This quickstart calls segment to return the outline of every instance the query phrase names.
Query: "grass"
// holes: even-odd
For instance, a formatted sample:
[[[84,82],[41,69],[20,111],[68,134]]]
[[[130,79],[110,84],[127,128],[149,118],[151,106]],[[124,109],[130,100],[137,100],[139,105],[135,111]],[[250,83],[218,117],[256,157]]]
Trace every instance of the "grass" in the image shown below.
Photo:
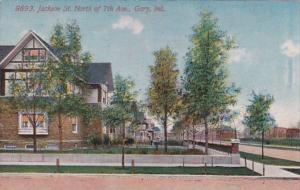
[[[293,161],[282,159],[272,157],[264,156],[264,159],[261,158],[261,155],[253,154],[244,152],[240,152],[241,157],[245,158],[245,156],[248,160],[252,160],[257,162],[264,163],[270,165],[290,166],[300,166],[300,162]]]
[[[204,153],[200,150],[194,149],[196,150],[188,149],[185,147],[180,148],[176,147],[172,147],[170,146],[167,153],[164,152],[163,148],[159,148],[157,151],[154,147],[126,147],[125,150],[125,154],[153,154],[158,155],[162,154],[175,155],[200,155]],[[39,153],[71,153],[92,154],[121,154],[122,152],[122,148],[118,146],[103,146],[96,149],[81,149],[65,150],[61,152],[57,151],[43,150],[39,151]],[[20,150],[1,150],[0,152],[15,153],[24,153],[24,152],[28,153],[30,151]]]
[[[206,167],[206,171],[204,167],[134,167],[134,174],[169,174],[173,175],[177,174],[194,175],[236,175],[251,176],[255,176],[259,175],[259,174],[248,169],[244,167]],[[132,170],[131,167],[125,167],[125,170],[121,167],[107,166],[101,166],[97,167],[93,166],[60,166],[60,173],[91,173],[98,174],[102,173],[103,174],[131,174]],[[2,165],[0,168],[0,172],[5,173],[5,172],[18,173],[56,173],[56,166],[22,166],[6,165]]]
[[[268,145],[276,145],[280,146],[295,147],[300,147],[300,139],[267,139],[266,141],[265,139],[265,144]],[[259,144],[261,143],[261,139],[256,138],[254,139],[240,139],[241,141],[242,142],[255,144]]]
[[[286,170],[296,174],[300,175],[300,169],[294,169],[288,168],[284,168],[284,170]]]

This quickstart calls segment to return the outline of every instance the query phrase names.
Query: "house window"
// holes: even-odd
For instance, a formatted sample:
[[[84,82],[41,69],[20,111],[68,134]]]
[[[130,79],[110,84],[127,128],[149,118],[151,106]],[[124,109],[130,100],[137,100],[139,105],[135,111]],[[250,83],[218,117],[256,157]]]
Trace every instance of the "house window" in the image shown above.
[[[45,148],[48,150],[59,150],[59,146],[58,145],[53,143],[49,143]]]
[[[71,94],[75,94],[76,92],[76,86],[73,84],[68,83],[67,86],[67,92]]]
[[[46,61],[46,51],[44,50],[39,50],[39,61]]]
[[[72,117],[71,120],[72,129],[72,133],[78,133],[78,121],[77,117]]]
[[[111,127],[109,129],[110,134],[111,133],[115,133],[115,128]]]
[[[21,129],[25,129],[32,128],[32,123],[34,120],[35,119],[36,124],[36,128],[46,128],[46,118],[44,113],[37,114],[36,113],[34,118],[34,114],[19,113],[19,119],[20,123],[19,124]]]
[[[26,61],[34,62],[37,61],[45,61],[46,59],[46,51],[42,49],[27,49],[23,50],[23,60]]]
[[[12,150],[16,148],[16,145],[12,144],[5,144],[4,147],[4,149],[8,150]]]
[[[25,149],[30,149],[30,150],[34,149],[34,148],[33,144],[26,144],[25,147]]]
[[[103,104],[107,104],[107,92],[104,90],[102,90],[101,93],[102,98],[102,102]]]

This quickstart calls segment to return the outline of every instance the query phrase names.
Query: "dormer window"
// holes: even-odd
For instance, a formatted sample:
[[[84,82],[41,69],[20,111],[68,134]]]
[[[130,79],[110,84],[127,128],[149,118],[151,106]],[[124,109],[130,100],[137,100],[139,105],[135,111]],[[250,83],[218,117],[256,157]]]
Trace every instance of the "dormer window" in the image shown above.
[[[46,50],[42,49],[24,49],[23,52],[23,60],[25,61],[34,62],[41,61],[45,61],[46,59]]]

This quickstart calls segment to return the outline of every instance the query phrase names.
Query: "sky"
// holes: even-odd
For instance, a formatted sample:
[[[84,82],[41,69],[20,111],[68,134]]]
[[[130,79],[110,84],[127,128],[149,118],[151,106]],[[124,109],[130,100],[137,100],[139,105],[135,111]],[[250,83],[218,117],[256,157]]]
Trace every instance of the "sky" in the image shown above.
[[[200,13],[205,10],[212,11],[218,19],[220,28],[236,39],[239,47],[231,51],[227,66],[229,71],[228,83],[235,82],[241,89],[241,93],[238,97],[238,102],[235,108],[243,114],[246,107],[249,103],[250,95],[253,90],[258,93],[268,93],[274,95],[275,101],[271,108],[271,112],[274,116],[279,127],[290,127],[300,120],[300,1],[178,1],[174,0],[164,1],[147,0],[143,1],[131,0],[124,1],[68,0],[37,1],[29,0],[16,1],[10,0],[0,0],[0,45],[7,45],[16,44],[28,30],[33,30],[48,42],[54,25],[58,22],[63,23],[76,19],[81,29],[83,50],[91,52],[94,62],[111,62],[114,75],[119,74],[132,77],[140,94],[140,99],[144,99],[146,91],[149,85],[149,66],[154,63],[153,52],[168,46],[177,53],[179,71],[183,72],[185,64],[184,56],[191,45],[190,39],[192,28],[200,19]],[[289,74],[289,62],[292,67]],[[291,75],[292,81],[288,82]]]

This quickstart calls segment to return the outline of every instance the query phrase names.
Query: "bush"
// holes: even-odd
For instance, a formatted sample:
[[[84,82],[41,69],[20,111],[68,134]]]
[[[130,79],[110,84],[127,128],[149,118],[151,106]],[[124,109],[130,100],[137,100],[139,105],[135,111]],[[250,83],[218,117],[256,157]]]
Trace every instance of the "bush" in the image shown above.
[[[112,140],[111,143],[113,145],[122,145],[122,140],[120,138],[116,138]]]
[[[103,141],[104,145],[109,145],[110,143],[110,138],[108,134],[105,134],[104,137]]]
[[[126,145],[130,145],[134,144],[135,140],[132,138],[127,138],[125,142]]]
[[[182,141],[172,140],[168,140],[167,144],[170,146],[182,146]],[[163,143],[162,142],[162,144],[163,144]]]
[[[101,145],[101,139],[99,135],[98,137],[98,135],[94,133],[95,134],[90,135],[87,140],[88,144],[93,145],[94,148],[96,149],[98,145]]]

